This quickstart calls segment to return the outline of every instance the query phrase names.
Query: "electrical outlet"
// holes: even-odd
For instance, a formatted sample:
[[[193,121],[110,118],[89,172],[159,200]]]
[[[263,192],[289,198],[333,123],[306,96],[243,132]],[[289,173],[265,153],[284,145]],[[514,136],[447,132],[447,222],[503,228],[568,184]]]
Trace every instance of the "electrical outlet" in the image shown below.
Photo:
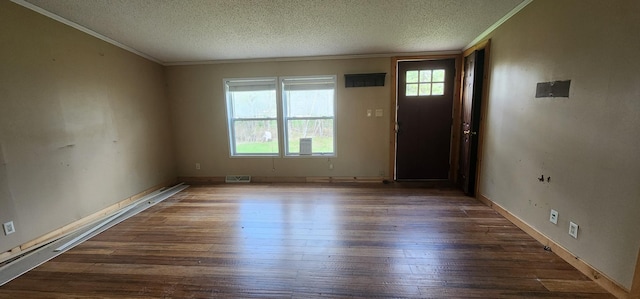
[[[330,164],[329,165],[329,169],[332,170],[333,170],[334,167],[332,163]]]
[[[549,221],[554,224],[557,224],[559,214],[558,213],[556,210],[551,209]]]
[[[201,167],[200,163],[195,163],[195,169],[200,170],[201,168]]]
[[[13,221],[10,221],[3,224],[3,226],[5,235],[7,235],[11,234],[15,232],[15,227]]]
[[[577,239],[578,237],[578,230],[579,226],[573,222],[570,221],[569,230],[569,235]]]

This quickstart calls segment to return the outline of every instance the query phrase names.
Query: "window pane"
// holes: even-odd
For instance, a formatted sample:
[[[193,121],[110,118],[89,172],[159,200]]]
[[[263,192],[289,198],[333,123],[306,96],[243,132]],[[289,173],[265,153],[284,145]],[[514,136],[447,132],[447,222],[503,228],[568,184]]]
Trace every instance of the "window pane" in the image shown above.
[[[286,136],[284,136],[287,155],[299,155],[299,138],[312,138],[312,154],[334,154],[334,132],[335,92],[336,76],[317,76],[315,77],[293,77],[283,78],[281,82],[282,88],[283,111]]]
[[[235,144],[235,154],[278,154],[278,137],[277,120],[273,119],[271,120],[235,120],[233,129]]]
[[[444,69],[440,69],[438,70],[434,70],[433,73],[433,82],[444,82],[445,80],[445,71]]]
[[[431,84],[427,83],[422,83],[424,84],[420,84],[419,91],[419,95],[422,96],[426,96],[431,95]]]
[[[288,153],[293,154],[299,154],[299,138],[312,138],[312,153],[334,153],[334,124],[333,119],[317,119],[301,120],[290,120],[287,122],[288,138]]]
[[[444,95],[444,83],[433,83],[432,86],[432,95]]]
[[[431,82],[432,73],[431,70],[421,70],[420,73],[420,82]]]
[[[406,82],[409,83],[415,83],[419,82],[418,79],[419,79],[418,76],[419,75],[418,71],[407,71],[406,74]]]
[[[406,84],[406,96],[417,96],[418,94],[418,84]]]
[[[330,117],[334,116],[334,89],[321,89],[319,90],[293,90],[285,91],[284,95],[287,101],[288,106],[286,110],[289,117]]]
[[[232,115],[233,118],[273,118],[277,117],[277,107],[275,85],[273,86],[274,90],[241,91],[236,91],[230,92],[231,102],[233,106]]]
[[[278,139],[278,106],[276,90],[277,86],[277,78],[246,78],[242,79],[231,79],[225,80],[230,143],[232,155],[278,155],[280,151]]]

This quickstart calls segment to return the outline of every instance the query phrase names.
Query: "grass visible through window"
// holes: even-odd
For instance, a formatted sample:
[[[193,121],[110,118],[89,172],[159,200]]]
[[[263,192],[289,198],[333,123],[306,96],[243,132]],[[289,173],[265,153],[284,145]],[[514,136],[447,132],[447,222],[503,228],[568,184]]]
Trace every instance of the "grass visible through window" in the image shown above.
[[[255,142],[237,143],[236,148],[238,153],[246,154],[257,153],[277,153],[278,146],[277,141],[270,141],[266,142]],[[312,142],[313,152],[333,152],[333,141],[332,137],[315,137]],[[299,153],[299,140],[289,140],[289,153]]]

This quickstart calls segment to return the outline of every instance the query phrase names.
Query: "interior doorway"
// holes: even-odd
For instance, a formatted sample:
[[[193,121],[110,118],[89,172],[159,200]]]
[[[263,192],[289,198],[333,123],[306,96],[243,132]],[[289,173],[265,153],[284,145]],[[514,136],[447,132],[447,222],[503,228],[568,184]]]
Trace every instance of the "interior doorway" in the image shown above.
[[[460,150],[458,176],[457,180],[466,195],[474,196],[476,187],[478,152],[481,111],[481,105],[483,98],[484,66],[485,58],[485,49],[480,49],[472,52],[464,57],[464,67],[463,86],[461,108],[462,115],[459,135],[460,137]]]

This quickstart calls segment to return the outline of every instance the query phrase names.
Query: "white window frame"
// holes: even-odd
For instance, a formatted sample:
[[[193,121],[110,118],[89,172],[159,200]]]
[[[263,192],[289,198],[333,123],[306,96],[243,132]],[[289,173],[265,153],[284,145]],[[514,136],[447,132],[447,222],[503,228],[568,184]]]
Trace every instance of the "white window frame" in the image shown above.
[[[264,84],[265,85],[273,85],[275,94],[276,107],[279,107],[278,93],[278,77],[256,77],[254,78],[227,78],[223,79],[224,92],[224,96],[226,100],[227,120],[228,138],[230,154],[231,157],[279,157],[281,153],[281,149],[280,134],[278,134],[278,149],[276,153],[238,153],[237,151],[235,134],[234,130],[236,121],[258,121],[262,120],[269,121],[276,120],[276,130],[279,130],[280,124],[280,113],[279,108],[275,117],[234,117],[233,105],[232,104],[233,100],[231,96],[230,90],[232,86],[240,87],[241,86],[248,86]]]
[[[284,150],[284,155],[287,157],[336,157],[337,137],[336,129],[337,127],[336,121],[337,101],[336,102],[337,94],[337,77],[334,75],[319,75],[317,76],[289,76],[280,78],[281,96],[280,100],[282,104],[282,124],[281,126],[283,131],[282,138]],[[293,153],[289,152],[289,140],[288,122],[295,120],[331,120],[333,133],[332,139],[333,147],[333,152],[312,152],[311,155],[303,155],[299,153]],[[318,116],[289,116],[287,93],[285,89],[287,85],[292,86],[296,84],[295,80],[301,85],[308,85],[310,86],[314,84],[329,86],[333,91],[333,104],[332,115]]]
[[[267,77],[227,78],[223,78],[224,96],[226,100],[227,118],[227,125],[229,148],[231,157],[267,157],[271,158],[276,157],[337,157],[337,75],[319,75],[317,76],[301,76]],[[285,88],[287,82],[296,80],[312,82],[314,78],[318,81],[331,82],[333,93],[333,103],[332,116],[316,116],[302,117],[288,116],[287,103]],[[248,87],[253,82],[267,82],[267,81],[275,83],[277,114],[276,118],[266,118],[262,117],[254,118],[240,118],[234,117],[230,86],[246,84]],[[289,120],[307,120],[305,119],[316,120],[331,119],[333,128],[333,152],[314,152],[310,155],[304,155],[289,152],[289,142],[287,125]],[[246,121],[257,120],[276,120],[278,133],[278,153],[237,153],[234,127],[234,123],[240,120]]]

